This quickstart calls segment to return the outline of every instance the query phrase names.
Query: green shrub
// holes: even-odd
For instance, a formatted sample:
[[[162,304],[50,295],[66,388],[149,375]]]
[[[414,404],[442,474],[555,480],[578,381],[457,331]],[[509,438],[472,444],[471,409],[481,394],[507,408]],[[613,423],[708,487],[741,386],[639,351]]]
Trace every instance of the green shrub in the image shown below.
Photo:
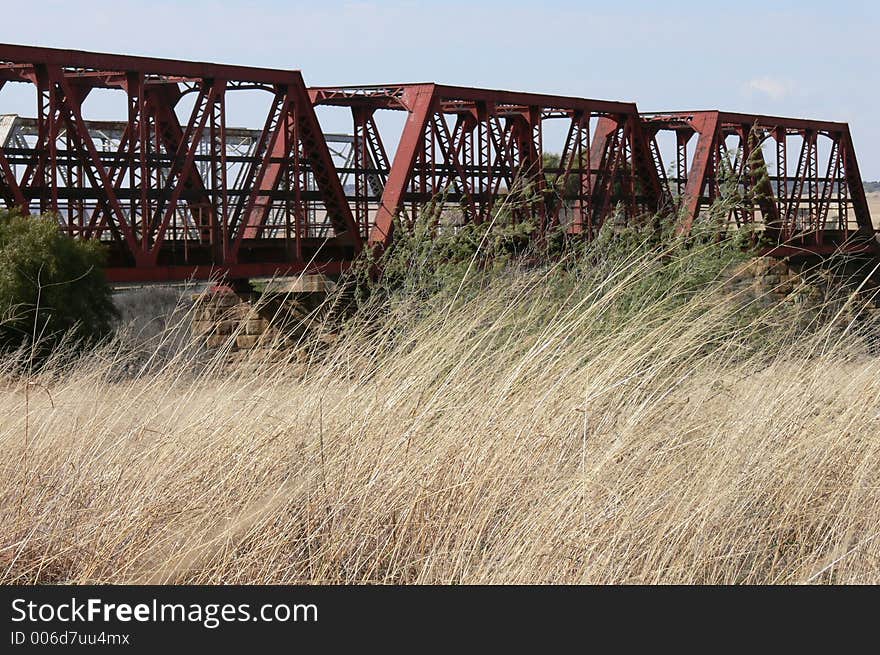
[[[393,244],[377,258],[368,250],[355,264],[354,271],[361,297],[377,294],[386,295],[403,292],[429,296],[450,288],[454,289],[464,276],[501,269],[520,259],[526,251],[531,249],[531,237],[537,226],[532,220],[516,221],[506,205],[497,211],[492,221],[480,224],[461,221],[454,208],[441,217],[435,207],[429,205],[410,223],[395,218]],[[381,270],[381,280],[374,279],[377,270]]]
[[[30,343],[43,353],[64,338],[86,343],[109,334],[117,314],[112,299],[111,290],[103,274],[104,252],[100,242],[75,240],[61,233],[55,220],[52,216],[33,217],[3,210],[0,214],[0,335],[0,349],[9,350]]]

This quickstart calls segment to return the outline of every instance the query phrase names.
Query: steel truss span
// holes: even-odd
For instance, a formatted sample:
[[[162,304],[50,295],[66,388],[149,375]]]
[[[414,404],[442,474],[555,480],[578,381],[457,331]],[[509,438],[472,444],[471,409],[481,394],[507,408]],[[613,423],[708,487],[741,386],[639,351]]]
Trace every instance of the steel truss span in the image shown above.
[[[8,205],[30,212],[55,212],[64,231],[76,238],[105,240],[109,251],[109,276],[115,280],[154,280],[225,273],[235,277],[326,268],[339,269],[339,262],[350,260],[361,247],[361,239],[299,71],[284,71],[15,46],[0,45],[0,85],[18,82],[33,88],[36,111],[32,142],[5,144],[0,159],[0,192]],[[230,147],[237,135],[227,128],[227,106],[242,92],[260,93],[267,109],[249,147],[242,153]],[[116,125],[103,144],[96,143],[97,126],[84,117],[83,104],[98,89],[115,91],[121,98],[121,131]]]
[[[355,219],[371,245],[386,246],[392,237],[395,214],[411,221],[428,206],[435,220],[442,223],[445,209],[454,207],[447,220],[462,222],[489,220],[495,211],[506,212],[512,220],[533,220],[539,235],[560,225],[570,232],[592,235],[613,212],[628,221],[658,211],[661,190],[635,104],[629,103],[427,84],[311,88],[309,92],[314,104],[350,107],[355,156]],[[395,148],[393,163],[388,163],[388,147],[374,117],[382,110],[403,111],[409,115]],[[557,161],[547,162],[544,136],[547,123],[560,122],[565,138]]]
[[[642,114],[645,132],[651,141],[665,197],[672,199],[681,212],[679,231],[686,233],[704,216],[708,206],[724,194],[742,199],[731,205],[724,218],[732,228],[749,224],[761,230],[770,244],[769,254],[788,256],[803,254],[826,254],[840,250],[850,252],[877,251],[877,242],[848,125],[840,123],[713,111]],[[658,145],[664,135],[665,148]]]
[[[306,88],[299,72],[0,44],[0,113],[4,113],[2,86],[19,83],[32,90],[33,116],[0,115],[0,196],[8,207],[57,215],[61,229],[74,238],[99,239],[108,246],[110,280],[131,282],[226,276],[237,278],[306,272],[340,273],[365,245],[379,250],[391,243],[395,221],[429,220],[440,230],[466,222],[484,222],[501,213],[513,221],[533,221],[537,238],[556,227],[589,238],[610,218],[617,224],[642,221],[657,212],[679,212],[679,230],[687,233],[723,189],[736,188],[749,200],[731,209],[730,225],[756,223],[775,241],[777,254],[826,252],[842,246],[855,250],[877,248],[848,126],[843,124],[706,111],[640,115],[632,103],[425,84]],[[342,106],[351,112],[351,136],[322,134],[315,107]],[[119,115],[109,122],[89,117],[90,97],[114,96]],[[391,134],[378,116],[387,111],[403,112],[406,118],[401,134]],[[263,112],[258,124],[243,126],[229,122],[242,105],[250,116]],[[549,148],[549,130],[564,137],[558,146]]]

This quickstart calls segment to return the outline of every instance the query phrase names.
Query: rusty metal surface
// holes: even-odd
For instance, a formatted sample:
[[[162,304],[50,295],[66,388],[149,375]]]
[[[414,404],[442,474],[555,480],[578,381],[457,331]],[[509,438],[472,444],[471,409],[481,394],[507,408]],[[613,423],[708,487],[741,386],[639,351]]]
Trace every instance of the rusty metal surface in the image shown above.
[[[667,155],[657,154],[658,168],[662,171],[666,162],[670,162],[670,170],[665,177],[666,195],[673,198],[681,213],[679,230],[687,234],[714,201],[725,193],[742,198],[742,202],[732,204],[725,218],[732,227],[757,226],[772,244],[768,251],[774,255],[825,254],[841,249],[856,252],[876,250],[877,244],[849,127],[843,123],[706,110],[641,115],[646,132],[656,148],[658,133],[674,134],[674,144],[670,139]]]
[[[64,231],[76,238],[101,239],[108,245],[111,280],[156,279],[223,272],[245,278],[253,271],[298,270],[350,260],[360,248],[361,241],[330,154],[299,72],[197,63],[16,46],[0,45],[0,85],[15,82],[29,85],[34,94],[36,137],[26,148],[4,148],[0,155],[0,193],[8,204],[30,212],[55,212]],[[245,156],[230,153],[225,110],[230,96],[247,91],[265,94],[269,108],[254,147]],[[112,151],[100,149],[82,111],[83,102],[95,88],[116,90],[125,101],[124,127]],[[191,110],[179,108],[186,96]],[[317,226],[308,219],[321,216]]]
[[[356,159],[356,180],[375,175],[381,182],[380,186],[359,182],[354,215],[372,246],[386,246],[392,238],[393,219],[397,214],[410,221],[433,199],[432,209],[440,218],[445,208],[455,208],[460,222],[490,220],[495,210],[508,212],[514,220],[536,221],[537,235],[561,225],[570,232],[592,235],[615,210],[629,221],[659,210],[660,183],[653,168],[635,104],[580,98],[421,83],[349,87],[310,88],[310,96],[316,105],[348,106],[352,112]],[[364,166],[360,162],[383,162],[387,148],[374,116],[384,109],[409,113],[401,135],[395,144],[394,162],[375,168]],[[550,167],[545,163],[544,130],[549,121],[562,122],[566,134],[557,165]],[[549,186],[548,175],[557,182]]]
[[[729,226],[757,225],[770,240],[771,254],[827,253],[842,248],[858,253],[878,249],[848,125],[841,123],[713,111],[639,113],[634,103],[423,83],[306,88],[300,72],[0,44],[0,84],[25,84],[33,91],[34,117],[0,116],[0,196],[10,208],[57,214],[61,229],[74,238],[100,239],[108,246],[110,280],[130,282],[228,275],[235,278],[314,271],[330,274],[344,270],[365,244],[381,249],[392,241],[395,219],[412,222],[417,216],[454,225],[491,220],[500,212],[512,221],[532,221],[538,238],[553,228],[590,238],[610,218],[621,224],[640,221],[658,212],[679,216],[678,230],[687,234],[726,188],[746,199],[729,209]],[[336,160],[319,125],[315,107],[348,107],[352,122],[347,155]],[[228,103],[243,93],[260,93],[266,108],[260,125],[243,128],[228,126]],[[82,106],[95,89],[119,93],[121,114],[110,121],[87,120]],[[377,116],[386,111],[406,114],[401,134],[390,136]],[[566,136],[556,152],[547,150],[547,125]]]

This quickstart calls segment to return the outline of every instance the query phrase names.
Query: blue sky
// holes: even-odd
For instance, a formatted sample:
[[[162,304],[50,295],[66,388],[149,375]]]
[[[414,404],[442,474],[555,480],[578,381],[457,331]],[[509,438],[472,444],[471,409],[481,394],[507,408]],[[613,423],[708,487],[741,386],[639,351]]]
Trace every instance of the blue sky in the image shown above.
[[[597,3],[559,1],[335,2],[189,2],[102,0],[17,2],[0,23],[0,41],[7,42],[275,67],[301,69],[308,85],[424,81],[635,101],[642,111],[709,108],[849,121],[865,179],[880,179],[880,9],[878,3],[841,0],[821,2],[781,2],[740,0],[718,3],[688,1]],[[26,110],[0,106],[0,113]],[[324,127],[342,130],[342,124]]]

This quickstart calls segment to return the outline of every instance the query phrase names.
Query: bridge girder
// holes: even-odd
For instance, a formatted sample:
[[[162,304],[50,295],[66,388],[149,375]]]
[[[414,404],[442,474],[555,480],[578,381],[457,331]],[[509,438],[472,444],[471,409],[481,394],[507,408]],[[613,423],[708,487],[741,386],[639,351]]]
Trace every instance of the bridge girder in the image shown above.
[[[841,123],[710,111],[640,114],[633,103],[425,83],[306,88],[300,72],[0,44],[0,86],[19,82],[33,89],[34,118],[0,116],[0,196],[10,208],[57,214],[61,228],[74,238],[101,239],[109,246],[109,279],[130,282],[227,275],[232,277],[344,270],[365,244],[380,251],[392,242],[395,221],[429,220],[435,227],[493,220],[500,213],[513,222],[530,221],[539,240],[553,229],[590,239],[608,220],[635,225],[658,213],[679,213],[678,231],[688,233],[726,186],[743,197],[726,216],[730,225],[760,224],[772,241],[771,254],[822,254],[843,248],[855,252],[878,250],[848,125]],[[264,94],[262,127],[250,129],[227,126],[229,100],[245,92]],[[89,121],[82,109],[95,90],[119,92],[124,110],[116,121]],[[315,107],[346,107],[351,112],[351,136],[323,134]],[[385,111],[405,112],[407,118],[399,137],[391,136],[376,115]],[[545,127],[553,121],[566,136],[558,153],[546,149]]]

